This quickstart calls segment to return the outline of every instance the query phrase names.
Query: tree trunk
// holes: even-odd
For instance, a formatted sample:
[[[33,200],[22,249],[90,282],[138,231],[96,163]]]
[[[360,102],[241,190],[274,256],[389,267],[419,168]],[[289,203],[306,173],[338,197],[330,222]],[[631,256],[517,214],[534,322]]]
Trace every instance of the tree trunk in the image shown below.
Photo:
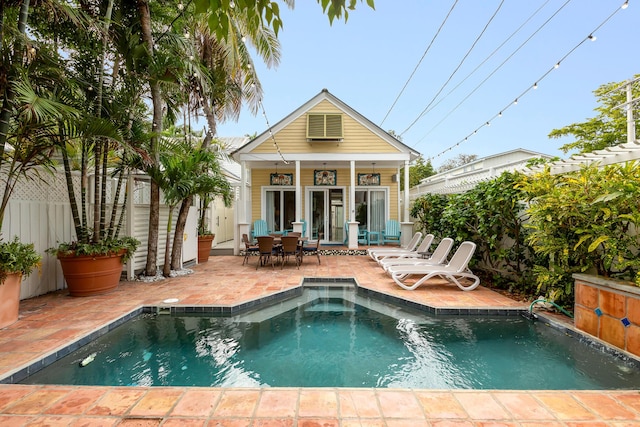
[[[157,271],[157,248],[159,233],[160,186],[152,178],[151,183],[151,194],[148,236],[147,257],[145,269],[146,276],[155,276]],[[149,82],[153,107],[153,115],[152,132],[150,144],[150,154],[155,167],[159,165],[158,140],[162,131],[162,100],[159,82],[151,75]],[[146,46],[150,60],[153,61],[154,57],[154,45],[151,26],[151,19],[148,0],[137,0],[137,4],[141,27],[142,39]]]
[[[193,196],[191,196],[182,201],[177,219],[173,243],[171,261],[171,269],[176,270],[180,268],[181,264],[183,244],[183,238],[185,226],[189,210],[193,202]]]
[[[171,228],[173,212],[174,206],[170,206],[169,209],[168,222],[166,232],[165,250],[163,268],[163,277],[170,277],[171,268],[170,263],[170,244]]]
[[[158,184],[152,180],[151,183],[151,197],[150,202],[149,225],[148,234],[147,257],[145,269],[145,276],[155,276],[157,272],[157,257],[159,233],[159,222],[160,217],[159,213],[160,199],[160,189]]]
[[[209,101],[205,100],[203,104],[203,111],[205,115],[209,129],[203,141],[202,145],[203,149],[207,149],[210,145],[214,135],[216,134],[216,119],[211,107],[209,105]]]

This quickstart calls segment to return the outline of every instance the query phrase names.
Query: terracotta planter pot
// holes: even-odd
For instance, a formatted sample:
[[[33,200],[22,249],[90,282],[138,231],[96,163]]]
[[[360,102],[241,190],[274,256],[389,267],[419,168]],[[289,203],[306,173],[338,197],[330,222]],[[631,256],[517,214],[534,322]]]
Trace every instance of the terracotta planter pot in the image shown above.
[[[212,246],[212,243],[216,235],[204,235],[202,236],[198,236],[198,263],[207,262],[209,257]]]
[[[79,256],[73,255],[57,255],[60,262],[70,295],[78,297],[98,295],[112,291],[118,287],[123,267],[122,258],[124,251],[118,254],[112,254],[96,256],[86,255]]]
[[[0,286],[0,328],[6,327],[12,324],[18,320],[19,311],[20,291],[22,273],[18,272],[16,273],[8,273],[6,279]]]

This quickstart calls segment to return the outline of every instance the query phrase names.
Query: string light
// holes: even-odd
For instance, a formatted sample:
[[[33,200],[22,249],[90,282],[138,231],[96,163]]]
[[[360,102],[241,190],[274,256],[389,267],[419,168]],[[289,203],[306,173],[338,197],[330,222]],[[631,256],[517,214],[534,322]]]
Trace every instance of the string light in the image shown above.
[[[597,37],[592,34],[591,33],[588,37],[592,42],[597,40]]]
[[[156,44],[170,31],[173,26],[173,25],[183,14],[185,10],[189,7],[193,0],[189,0],[185,7],[181,2],[177,5],[179,12],[178,14],[165,29],[165,31],[155,40],[155,44]]]
[[[605,24],[620,10],[616,9],[613,13],[606,18],[599,26],[579,43],[570,50],[567,54],[542,76],[535,82],[533,86],[529,86],[520,96],[515,98],[511,105],[517,105],[519,97],[523,96],[531,89],[537,89],[538,82],[542,81],[543,79],[555,69],[559,68],[561,62],[577,49],[581,44],[588,40],[594,41],[596,37],[592,34],[599,29]],[[467,136],[463,139],[437,154],[427,159],[432,160],[443,155],[447,152],[458,146],[463,142],[469,141]],[[509,108],[509,104],[494,117],[502,117],[503,111]],[[625,9],[628,7],[628,0],[626,0],[621,9]],[[468,136],[474,136],[477,132],[477,128],[473,133],[473,134]],[[487,121],[484,125],[489,126],[491,122]]]
[[[278,154],[282,160],[284,164],[289,164],[289,161],[286,160],[283,155],[272,131],[271,126],[267,117],[265,108],[261,100],[258,100],[258,102],[259,106],[262,111],[262,114],[265,120],[270,138],[273,142],[274,147],[275,147]]]

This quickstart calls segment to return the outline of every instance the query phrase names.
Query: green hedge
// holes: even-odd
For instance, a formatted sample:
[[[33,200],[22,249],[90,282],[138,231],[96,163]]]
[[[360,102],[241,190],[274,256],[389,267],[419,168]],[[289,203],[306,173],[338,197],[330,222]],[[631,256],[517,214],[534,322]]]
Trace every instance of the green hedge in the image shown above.
[[[542,294],[560,304],[573,306],[573,272],[587,272],[634,281],[640,285],[638,250],[640,242],[636,227],[640,224],[640,166],[637,162],[601,167],[594,166],[584,167],[580,171],[563,175],[551,175],[549,170],[529,176],[506,172],[494,180],[483,182],[464,194],[420,196],[413,204],[410,212],[423,232],[435,234],[436,238],[451,237],[457,241],[472,240],[478,245],[475,268],[483,272],[493,285],[533,297]]]

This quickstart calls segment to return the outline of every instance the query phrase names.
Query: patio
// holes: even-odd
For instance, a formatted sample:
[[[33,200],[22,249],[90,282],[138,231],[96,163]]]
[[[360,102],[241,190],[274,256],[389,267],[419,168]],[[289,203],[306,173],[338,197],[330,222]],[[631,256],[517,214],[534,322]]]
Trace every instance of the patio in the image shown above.
[[[0,389],[0,426],[44,425],[55,426],[251,426],[412,426],[449,425],[462,426],[485,425],[519,426],[548,425],[630,426],[640,424],[640,394],[636,391],[508,391],[440,390],[262,388],[258,389],[108,387],[48,386],[1,384]],[[123,282],[114,293],[91,298],[72,298],[62,291],[23,301],[18,322],[0,332],[0,379],[6,377],[143,305],[163,305],[162,300],[178,297],[180,305],[234,305],[300,285],[302,277],[354,277],[362,287],[434,307],[472,309],[503,309],[522,308],[523,304],[482,287],[470,292],[462,292],[456,286],[441,282],[409,291],[398,288],[376,263],[364,256],[323,256],[320,266],[312,256],[297,269],[294,265],[273,269],[269,267],[256,270],[257,257],[252,257],[248,265],[242,266],[242,256],[216,256],[193,268],[194,274],[153,283]]]

